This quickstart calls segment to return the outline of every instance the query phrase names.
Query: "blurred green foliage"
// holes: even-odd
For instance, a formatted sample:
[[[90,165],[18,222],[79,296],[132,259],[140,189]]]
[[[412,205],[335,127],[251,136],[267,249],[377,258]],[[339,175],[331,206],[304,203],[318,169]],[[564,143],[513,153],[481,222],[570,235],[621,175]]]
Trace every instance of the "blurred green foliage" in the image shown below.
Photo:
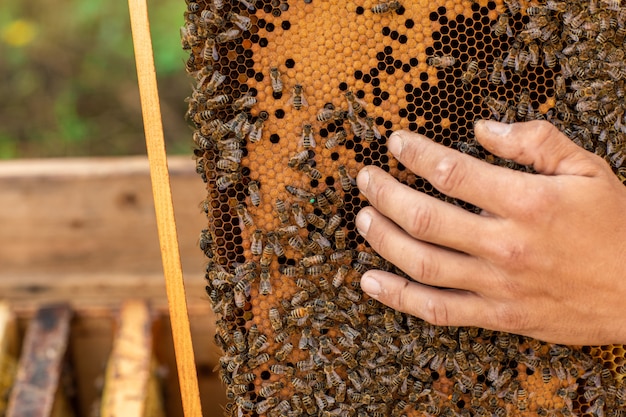
[[[126,1],[84,0],[51,1],[47,0],[4,0],[0,13],[0,121],[0,159],[36,157],[140,154],[145,152],[145,146],[127,5]],[[182,0],[163,0],[148,3],[167,147],[169,153],[191,153],[191,132],[183,118],[186,108],[184,98],[190,93],[190,83],[184,71],[185,55],[181,49],[179,35],[185,4]]]

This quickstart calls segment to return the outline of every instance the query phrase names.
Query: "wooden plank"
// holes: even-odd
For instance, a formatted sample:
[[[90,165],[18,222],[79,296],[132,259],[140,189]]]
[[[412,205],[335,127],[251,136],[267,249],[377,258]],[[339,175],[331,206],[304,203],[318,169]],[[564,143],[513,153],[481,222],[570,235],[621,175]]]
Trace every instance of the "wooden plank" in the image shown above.
[[[120,313],[119,325],[107,367],[101,405],[101,417],[160,417],[164,416],[160,395],[158,395],[158,387],[152,379],[156,378],[154,372],[155,366],[152,349],[152,319],[148,308],[145,302],[137,300],[131,300],[124,303]]]
[[[68,344],[69,332],[72,312],[68,306],[48,306],[40,309],[30,323],[26,333],[20,358],[15,383],[10,395],[7,413],[7,417],[30,417],[71,416],[69,407],[63,404],[63,393],[59,394],[60,381],[63,364]]]
[[[153,200],[150,185],[148,161],[146,157],[120,157],[114,158],[30,160],[0,161],[0,224],[4,225],[0,238],[0,278],[13,276],[28,282],[30,276],[45,276],[61,279],[67,274],[96,273],[145,275],[162,273]],[[203,275],[204,256],[197,246],[200,231],[208,222],[198,206],[205,196],[204,185],[195,171],[195,163],[191,157],[171,157],[167,160],[170,167],[173,196],[183,269],[186,275],[198,277]]]
[[[15,378],[16,368],[17,334],[15,318],[9,307],[8,303],[0,301],[0,416],[4,416],[7,408],[7,399]]]

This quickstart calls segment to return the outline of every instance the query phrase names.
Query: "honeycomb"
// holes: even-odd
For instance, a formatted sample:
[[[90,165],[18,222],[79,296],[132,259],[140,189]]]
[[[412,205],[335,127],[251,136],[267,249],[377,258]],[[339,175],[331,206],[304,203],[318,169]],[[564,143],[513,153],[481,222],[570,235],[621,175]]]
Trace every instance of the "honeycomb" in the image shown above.
[[[360,276],[371,267],[402,273],[374,252],[355,230],[355,215],[368,203],[360,195],[353,179],[362,166],[375,164],[413,188],[451,202],[426,181],[408,171],[390,155],[385,142],[392,131],[403,128],[423,134],[437,142],[492,163],[522,170],[533,170],[489,154],[473,138],[473,122],[480,117],[508,122],[547,119],[581,146],[604,157],[622,181],[626,182],[624,79],[626,75],[623,44],[626,33],[626,8],[615,0],[525,2],[517,1],[249,0],[187,0],[181,46],[190,54],[185,66],[194,83],[186,116],[193,126],[197,171],[207,185],[207,199],[201,204],[209,222],[200,235],[200,247],[208,257],[206,290],[218,319],[215,341],[222,350],[219,370],[230,400],[224,415],[295,416],[621,416],[626,408],[625,355],[623,346],[566,346],[547,343],[517,335],[476,328],[438,327],[385,307],[359,290]],[[469,210],[477,209],[463,202],[453,201]]]

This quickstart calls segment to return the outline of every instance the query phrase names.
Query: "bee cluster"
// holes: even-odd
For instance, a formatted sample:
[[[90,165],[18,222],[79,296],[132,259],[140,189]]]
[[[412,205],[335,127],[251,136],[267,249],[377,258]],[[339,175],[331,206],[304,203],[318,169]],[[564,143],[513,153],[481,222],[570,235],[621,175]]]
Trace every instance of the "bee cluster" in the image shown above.
[[[371,267],[403,274],[371,250],[355,230],[354,218],[367,202],[360,197],[353,178],[361,166],[376,164],[413,188],[444,199],[427,181],[410,173],[387,153],[386,141],[393,129],[406,128],[426,135],[440,143],[494,163],[524,169],[487,153],[473,138],[472,124],[476,118],[493,118],[505,122],[548,119],[583,147],[603,155],[622,178],[624,158],[623,50],[625,9],[616,1],[491,2],[458,0],[431,3],[388,1],[187,0],[181,47],[190,53],[185,67],[195,81],[186,116],[193,123],[197,171],[206,183],[208,195],[202,206],[210,222],[200,237],[200,247],[208,257],[206,290],[217,318],[216,344],[221,348],[220,373],[230,400],[225,412],[230,415],[404,416],[623,415],[626,409],[625,354],[621,346],[571,347],[544,343],[521,336],[475,328],[436,327],[390,309],[361,293],[358,278]]]

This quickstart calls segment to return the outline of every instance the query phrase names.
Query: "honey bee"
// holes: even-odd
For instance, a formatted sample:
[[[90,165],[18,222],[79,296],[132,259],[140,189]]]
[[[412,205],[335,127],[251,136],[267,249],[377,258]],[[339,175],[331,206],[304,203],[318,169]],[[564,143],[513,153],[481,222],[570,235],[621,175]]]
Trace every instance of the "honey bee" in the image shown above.
[[[312,393],[312,390],[310,386],[303,380],[297,377],[293,377],[291,380],[292,385],[295,390],[302,393],[307,397],[310,399],[311,398],[307,396]],[[306,407],[306,403],[303,397],[303,403],[304,401]]]
[[[383,14],[391,12],[396,11],[402,7],[401,3],[398,1],[391,0],[393,1],[390,1],[378,3],[371,7],[371,11],[375,14]]]
[[[198,125],[202,124],[202,122],[211,120],[215,117],[216,113],[212,110],[204,110],[206,111],[201,111],[194,114],[193,119],[194,122]]]
[[[226,79],[226,76],[222,74],[218,71],[214,71],[211,75],[210,79],[206,86],[202,89],[207,95],[212,96],[215,94],[218,87],[223,84]],[[205,80],[208,76],[199,81],[199,86],[203,85]]]
[[[307,224],[306,218],[302,209],[298,203],[294,203],[291,208],[294,218],[295,223],[301,228],[305,228]]]
[[[207,108],[212,110],[221,108],[226,106],[230,100],[228,96],[229,95],[221,94],[219,95],[207,100],[205,104]]]
[[[253,233],[251,239],[251,245],[250,249],[253,255],[258,256],[260,256],[263,250],[262,231],[261,229],[256,229]]]
[[[312,193],[297,187],[289,185],[286,185],[285,188],[287,192],[300,199],[306,200],[307,201],[311,203],[315,203],[316,199],[316,195]]]
[[[270,323],[272,327],[275,331],[280,331],[283,327],[283,321],[279,311],[276,307],[271,307],[269,311],[269,317]]]
[[[300,169],[303,172],[310,178],[314,180],[320,180],[322,177],[322,173],[318,170],[316,168],[312,168],[311,166],[307,164],[303,164]]]
[[[454,56],[450,55],[444,55],[442,56],[435,56],[428,58],[427,63],[431,66],[438,68],[442,68],[443,69],[452,67],[456,64],[457,60]]]
[[[289,237],[297,234],[299,229],[298,226],[294,225],[289,225],[277,229],[275,232],[276,236],[280,238],[287,237]]]
[[[462,73],[461,77],[461,81],[467,90],[469,89],[474,78],[478,77],[478,63],[474,58],[466,65],[466,70]],[[494,65],[495,67],[495,62]]]
[[[279,402],[279,399],[275,397],[270,397],[257,403],[256,404],[256,413],[260,414],[264,414],[265,413],[271,409],[277,406]],[[283,383],[279,381],[280,382],[274,383],[276,384],[281,383],[279,384],[283,384]],[[260,396],[267,397],[267,395],[260,394],[262,395]]]
[[[303,93],[303,87],[300,83],[293,86],[293,91],[292,95],[288,101],[288,104],[291,104],[296,110],[300,110],[304,106],[308,106],[308,103]]]
[[[259,285],[259,293],[265,296],[272,293],[272,289],[270,272],[268,267],[262,267],[261,269]]]
[[[258,182],[253,180],[248,183],[248,190],[251,202],[255,207],[259,206],[261,201],[260,193],[259,189]]]
[[[498,16],[498,20],[493,25],[491,28],[492,33],[497,37],[499,37],[505,34],[509,37],[513,37],[513,33],[510,25],[509,24],[509,15],[503,13]]]
[[[238,99],[234,101],[232,105],[232,109],[237,112],[249,109],[257,103],[257,99],[249,94],[244,94]]]
[[[342,188],[345,192],[350,192],[352,188],[355,184],[355,180],[348,174],[345,166],[341,164],[338,168],[339,175],[340,177],[340,181]]]
[[[296,154],[291,157],[288,163],[289,168],[294,168],[300,165],[305,163],[309,158],[309,152],[307,149]]]
[[[279,241],[278,238],[274,232],[269,232],[267,235],[268,241],[271,242],[267,245],[271,245],[275,254],[279,257],[284,256],[285,254],[284,249],[282,245]]]
[[[485,106],[489,109],[496,120],[500,120],[502,114],[506,113],[507,109],[506,102],[501,101],[494,98],[489,95],[484,96],[482,101]]]
[[[291,366],[289,366],[281,364],[274,364],[269,366],[269,368],[272,373],[279,375],[292,375],[295,373],[295,369]]]
[[[239,408],[240,408],[239,412],[242,414],[246,411],[250,412],[254,410],[255,409],[255,405],[252,401],[245,399],[245,397],[240,396],[236,398],[236,403]]]
[[[327,103],[321,111],[320,109],[320,111],[316,117],[317,120],[322,123],[326,123],[330,121],[332,119],[336,117],[337,113],[335,110],[335,106],[331,103]]]
[[[517,14],[521,9],[521,5],[519,1],[520,0],[505,0],[504,2],[506,5],[508,9],[510,15],[513,16]]]
[[[239,14],[232,12],[228,12],[225,17],[228,21],[239,27],[242,31],[246,31],[250,29],[251,27],[251,19],[248,17],[239,15]]]
[[[337,230],[336,230],[334,235],[335,239],[335,245],[336,249],[341,251],[345,250],[346,246],[345,232],[343,229],[339,229]]]
[[[348,105],[348,115],[352,115],[360,113],[364,110],[364,105],[362,101],[357,98],[352,90],[348,90],[344,95],[347,101]]]
[[[218,161],[216,165],[219,170],[234,172],[239,170],[240,166],[240,164],[230,159],[223,158],[219,160]]]
[[[277,67],[270,67],[270,77],[274,98],[279,98],[282,96],[283,88],[283,83],[281,79],[281,75]]]
[[[248,361],[248,365],[250,369],[254,369],[270,360],[270,357],[268,353],[263,353],[253,358],[252,358]]]
[[[332,269],[331,265],[326,264],[322,264],[324,265],[315,265],[305,268],[305,274],[311,276],[317,276],[329,273]]]
[[[289,214],[287,213],[287,209],[285,205],[285,202],[281,199],[276,199],[275,206],[280,221],[283,225],[288,223],[289,221]]]
[[[531,42],[528,46],[528,50],[529,62],[532,67],[537,67],[539,63],[539,57],[540,53],[539,46],[536,42]]]
[[[567,2],[555,0],[547,0],[545,6],[548,10],[555,11],[561,13],[565,12],[568,6]]]
[[[243,32],[240,29],[236,28],[232,28],[220,33],[215,37],[216,42],[219,44],[223,44],[228,42],[233,41],[238,38],[241,37]]]
[[[216,185],[219,190],[222,191],[231,186],[235,183],[241,180],[242,176],[238,171],[233,173],[226,173],[219,177],[216,181]]]
[[[493,67],[489,80],[495,85],[506,84],[507,80],[505,71],[504,70],[503,59],[500,57],[494,60]]]
[[[332,149],[339,145],[343,145],[345,142],[347,137],[347,133],[344,128],[337,130],[334,135],[330,136],[326,141],[324,146],[328,149]]]
[[[302,290],[294,295],[291,300],[291,305],[294,307],[299,306],[306,302],[309,298],[309,294],[306,290]]]
[[[382,136],[374,124],[374,118],[370,116],[365,118],[365,127],[366,125],[365,131],[363,135],[363,139],[367,142],[373,142],[375,138],[376,140],[380,140]]]
[[[351,125],[353,134],[358,137],[362,137],[365,132],[365,127],[357,118],[354,114],[348,114],[347,118]]]
[[[264,126],[265,122],[269,117],[268,111],[261,111],[257,117],[256,121],[253,124],[248,135],[248,137],[251,143],[256,143],[261,139]]]
[[[239,218],[239,223],[240,225],[244,225],[248,227],[254,226],[254,222],[246,207],[242,204],[238,204],[236,207],[237,214]]]
[[[314,213],[310,213],[306,215],[306,222],[319,229],[324,229],[326,225],[326,221],[321,217],[314,214]]]
[[[300,266],[299,267],[295,266],[284,266],[284,265],[278,268],[281,274],[286,276],[289,277],[296,277],[304,274],[304,268]]]
[[[328,221],[324,228],[323,235],[328,238],[332,235],[341,224],[342,220],[341,216],[338,214],[334,214]]]
[[[302,238],[298,235],[294,235],[294,236],[289,237],[288,242],[291,247],[297,251],[301,251],[304,247],[304,242]]]

